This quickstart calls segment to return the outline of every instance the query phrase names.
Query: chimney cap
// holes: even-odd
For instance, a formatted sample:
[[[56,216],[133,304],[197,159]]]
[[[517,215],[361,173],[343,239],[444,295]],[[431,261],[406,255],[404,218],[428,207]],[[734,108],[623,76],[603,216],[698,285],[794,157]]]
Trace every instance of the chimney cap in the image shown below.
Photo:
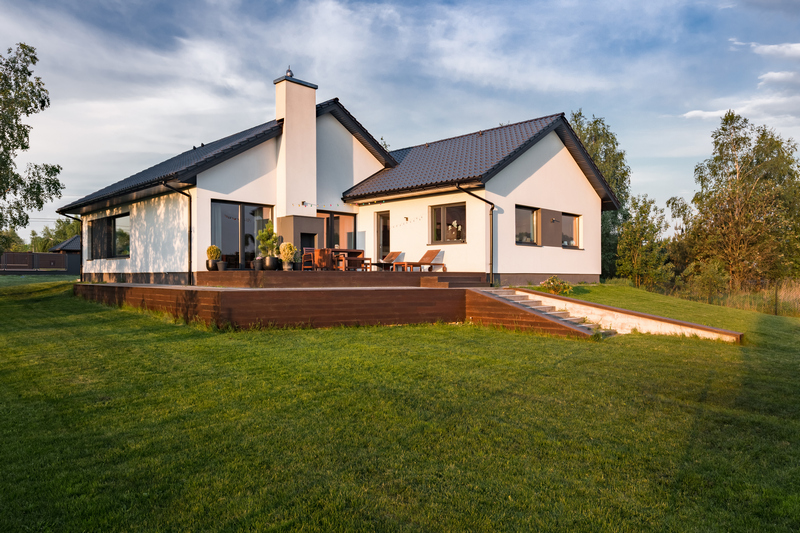
[[[289,69],[287,69],[286,75],[283,76],[274,80],[273,83],[277,85],[279,83],[283,81],[288,81],[294,83],[314,89],[318,89],[318,86],[309,82],[304,81],[294,77],[292,71]]]
[[[292,77],[294,76],[289,64],[286,71],[285,77]]]

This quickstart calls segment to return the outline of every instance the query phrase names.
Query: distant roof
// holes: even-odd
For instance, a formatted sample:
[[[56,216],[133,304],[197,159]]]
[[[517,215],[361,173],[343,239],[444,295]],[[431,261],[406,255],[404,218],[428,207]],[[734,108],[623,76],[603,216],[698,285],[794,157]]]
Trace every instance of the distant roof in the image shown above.
[[[473,183],[483,185],[523,153],[552,131],[556,132],[602,200],[603,209],[619,209],[619,203],[607,183],[565,118],[562,113],[512,124],[389,152],[398,162],[397,166],[379,171],[343,193],[343,200],[354,202],[382,196],[400,196],[407,193],[450,187],[459,184]]]
[[[80,236],[76,235],[52,247],[47,251],[52,252],[57,252],[61,251],[70,252],[81,252],[81,245]]]
[[[149,194],[156,194],[171,191],[161,184],[165,182],[175,182],[192,183],[197,174],[249,149],[281,134],[283,127],[283,120],[273,120],[213,142],[195,147],[167,160],[88,195],[57,210],[59,214],[83,213],[109,204],[110,199],[122,197],[126,200],[138,199],[135,193],[145,191]],[[317,105],[317,116],[330,112],[349,131],[385,166],[393,166],[397,164],[393,158],[355,118],[335,98]]]

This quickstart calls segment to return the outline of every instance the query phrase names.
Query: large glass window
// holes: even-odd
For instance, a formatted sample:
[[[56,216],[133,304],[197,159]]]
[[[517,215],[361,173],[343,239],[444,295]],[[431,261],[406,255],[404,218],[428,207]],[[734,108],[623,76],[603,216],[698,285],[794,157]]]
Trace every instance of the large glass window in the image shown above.
[[[580,247],[579,236],[579,226],[580,216],[562,213],[562,246],[565,247],[576,248]]]
[[[90,232],[90,249],[91,259],[116,258],[125,258],[130,257],[131,225],[130,213],[126,213],[122,215],[91,220],[89,226]]]
[[[515,238],[517,244],[526,245],[533,245],[538,244],[538,236],[539,210],[532,208],[520,206],[516,206],[515,211]]]
[[[431,243],[463,243],[466,239],[466,207],[465,203],[440,206],[435,206],[431,208]]]
[[[323,240],[324,246],[329,248],[352,249],[356,249],[355,215],[318,211],[316,217],[325,219]]]
[[[272,207],[221,201],[211,201],[211,243],[219,247],[222,253],[222,258],[227,264],[229,268],[250,268],[253,260],[257,255],[257,233],[265,227],[266,221],[272,218]]]

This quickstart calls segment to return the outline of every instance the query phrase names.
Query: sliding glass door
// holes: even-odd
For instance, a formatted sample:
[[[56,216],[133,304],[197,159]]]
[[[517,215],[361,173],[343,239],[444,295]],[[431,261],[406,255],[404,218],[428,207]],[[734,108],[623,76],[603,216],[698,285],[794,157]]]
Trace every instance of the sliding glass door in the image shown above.
[[[251,268],[253,259],[257,256],[258,248],[257,235],[259,231],[265,227],[267,220],[272,219],[272,208],[268,206],[247,204],[223,201],[211,201],[211,243],[219,247],[222,252],[222,258],[230,269],[242,269]]]

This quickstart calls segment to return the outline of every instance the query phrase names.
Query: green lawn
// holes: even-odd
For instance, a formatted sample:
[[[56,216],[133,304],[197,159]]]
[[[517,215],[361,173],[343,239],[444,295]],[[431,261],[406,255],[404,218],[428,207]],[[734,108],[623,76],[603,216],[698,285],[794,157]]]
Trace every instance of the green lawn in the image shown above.
[[[132,310],[110,308],[72,298],[68,282],[27,285],[0,286],[0,531],[366,530],[757,531],[798,531],[800,520],[800,320],[682,301],[621,286],[577,287],[576,297],[741,331],[747,335],[743,346],[686,338],[628,335],[593,343],[461,325],[344,328],[312,330],[215,331]]]

